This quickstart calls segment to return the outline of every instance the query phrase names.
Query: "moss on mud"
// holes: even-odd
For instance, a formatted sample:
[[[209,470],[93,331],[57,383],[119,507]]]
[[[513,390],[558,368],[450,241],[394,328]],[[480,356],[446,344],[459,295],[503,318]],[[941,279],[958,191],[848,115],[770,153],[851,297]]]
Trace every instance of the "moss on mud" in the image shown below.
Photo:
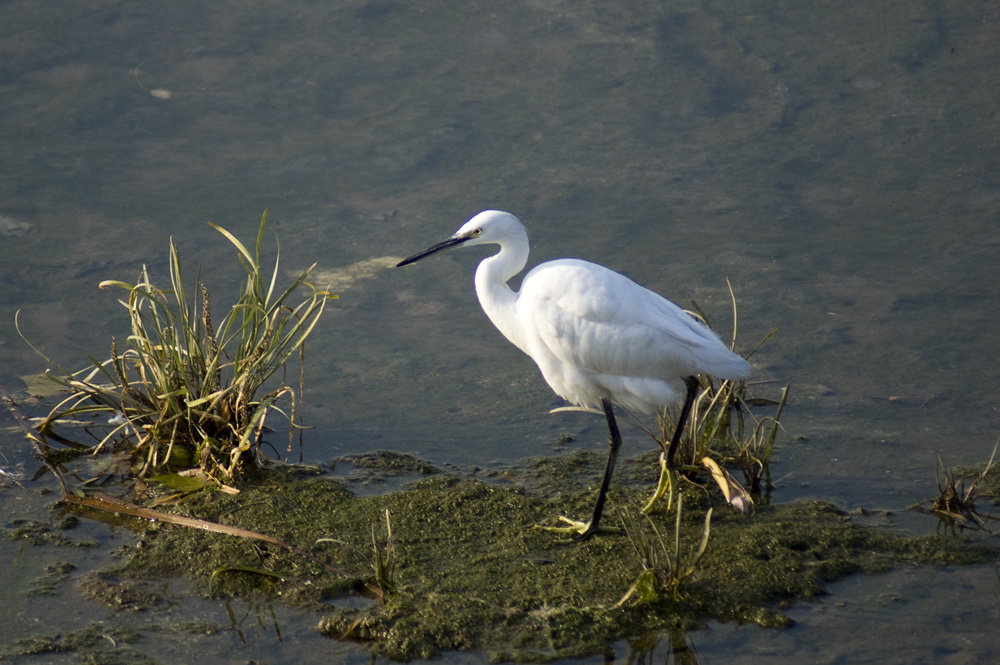
[[[342,578],[281,549],[250,540],[170,526],[153,527],[114,573],[120,577],[185,574],[216,594],[264,594],[317,611],[319,629],[330,637],[367,643],[373,651],[397,658],[429,657],[446,650],[480,649],[498,660],[543,661],[601,653],[616,639],[660,631],[695,627],[708,618],[778,627],[790,623],[780,612],[789,602],[823,595],[825,583],[854,572],[881,572],[900,562],[951,564],[979,562],[996,556],[995,548],[956,538],[914,537],[860,525],[831,504],[813,501],[762,507],[747,517],[716,509],[708,550],[678,596],[666,590],[641,603],[638,595],[615,607],[644,568],[630,537],[608,534],[583,543],[561,544],[554,534],[533,528],[563,514],[586,516],[594,496],[585,481],[600,470],[598,455],[561,457],[579,476],[546,486],[550,458],[482,479],[434,471],[418,460],[412,460],[413,482],[400,491],[360,497],[343,481],[326,474],[292,471],[263,473],[237,496],[202,492],[172,507],[177,512],[265,533],[302,548],[358,577]],[[364,581],[373,582],[373,539],[385,548],[385,510],[391,515],[395,592],[383,604],[363,595]],[[685,499],[682,552],[688,552],[700,538],[707,493],[691,485]],[[636,511],[645,495],[618,484],[607,522],[613,524],[617,513]],[[672,552],[673,520],[662,501],[651,517]],[[392,473],[400,474],[402,457],[392,455]],[[258,575],[247,569],[266,570],[281,577]]]

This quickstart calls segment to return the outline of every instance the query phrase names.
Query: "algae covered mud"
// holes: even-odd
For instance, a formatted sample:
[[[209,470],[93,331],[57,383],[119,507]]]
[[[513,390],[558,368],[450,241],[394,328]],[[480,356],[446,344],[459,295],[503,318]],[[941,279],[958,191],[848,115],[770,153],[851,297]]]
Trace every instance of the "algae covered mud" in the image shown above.
[[[453,649],[487,652],[492,660],[545,661],[604,653],[615,640],[695,629],[709,618],[779,628],[790,623],[782,611],[791,601],[820,597],[826,583],[849,574],[882,572],[901,562],[960,564],[995,560],[997,548],[980,542],[945,536],[913,537],[861,524],[832,505],[814,501],[760,508],[752,515],[736,515],[722,505],[714,512],[707,551],[677,594],[655,584],[664,562],[652,549],[674,556],[674,522],[662,501],[651,515],[655,530],[637,537],[635,516],[656,479],[656,465],[650,455],[624,461],[620,485],[609,513],[634,526],[625,534],[607,535],[568,545],[534,525],[553,523],[558,515],[585,515],[593,495],[588,485],[601,471],[600,455],[585,453],[535,460],[505,470],[468,475],[442,471],[409,456],[382,453],[350,459],[333,472],[309,468],[262,472],[238,495],[201,492],[159,509],[265,533],[307,550],[353,575],[338,575],[276,547],[228,535],[142,522],[141,546],[128,548],[115,567],[85,576],[81,589],[91,600],[134,609],[156,609],[163,579],[182,575],[201,591],[215,596],[265,598],[313,615],[318,629],[331,638],[355,642],[394,659],[428,658]],[[708,501],[705,492],[692,486],[686,490],[679,556],[687,556],[699,543]],[[406,483],[396,491],[372,493],[368,487],[396,479]],[[653,582],[620,602],[645,572]],[[377,583],[385,592],[381,603],[365,590]],[[38,648],[38,639],[22,641],[23,648]]]

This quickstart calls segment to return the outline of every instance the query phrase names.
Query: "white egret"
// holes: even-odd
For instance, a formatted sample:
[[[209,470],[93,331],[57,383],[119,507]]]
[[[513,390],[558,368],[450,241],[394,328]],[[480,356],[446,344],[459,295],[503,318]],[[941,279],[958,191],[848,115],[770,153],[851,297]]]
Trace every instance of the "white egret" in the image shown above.
[[[528,235],[520,220],[506,212],[490,210],[477,214],[445,240],[398,263],[399,268],[442,250],[459,246],[498,244],[501,251],[481,261],[475,275],[476,293],[484,311],[501,333],[536,362],[546,382],[560,397],[576,405],[603,409],[610,433],[609,456],[592,518],[580,531],[580,539],[596,534],[621,442],[612,403],[637,413],[654,413],[666,406],[680,401],[680,385],[687,389],[682,410],[666,455],[667,468],[674,468],[674,453],[699,385],[696,374],[709,374],[722,379],[739,379],[749,376],[749,364],[723,344],[715,333],[671,302],[618,273],[597,264],[575,259],[560,259],[539,264],[525,276],[517,293],[506,282],[525,267],[529,253]]]

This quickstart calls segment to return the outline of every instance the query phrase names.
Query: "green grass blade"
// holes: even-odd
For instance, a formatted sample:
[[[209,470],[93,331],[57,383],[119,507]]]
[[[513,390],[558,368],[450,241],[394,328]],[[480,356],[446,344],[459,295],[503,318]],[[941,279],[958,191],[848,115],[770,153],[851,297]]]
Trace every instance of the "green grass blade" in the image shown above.
[[[214,223],[209,221],[208,225],[215,229],[229,240],[237,249],[240,253],[251,265],[254,264],[254,260],[253,256],[242,243],[237,238],[224,228]]]

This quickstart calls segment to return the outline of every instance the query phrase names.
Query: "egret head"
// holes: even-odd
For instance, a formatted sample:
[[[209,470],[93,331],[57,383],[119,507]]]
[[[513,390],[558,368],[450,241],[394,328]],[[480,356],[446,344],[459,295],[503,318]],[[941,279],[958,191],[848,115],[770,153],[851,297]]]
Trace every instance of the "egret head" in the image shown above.
[[[398,263],[397,267],[405,266],[416,261],[439,251],[464,245],[468,246],[493,243],[500,244],[510,239],[525,235],[524,227],[518,219],[510,213],[493,210],[489,210],[478,213],[463,225],[450,237]]]

